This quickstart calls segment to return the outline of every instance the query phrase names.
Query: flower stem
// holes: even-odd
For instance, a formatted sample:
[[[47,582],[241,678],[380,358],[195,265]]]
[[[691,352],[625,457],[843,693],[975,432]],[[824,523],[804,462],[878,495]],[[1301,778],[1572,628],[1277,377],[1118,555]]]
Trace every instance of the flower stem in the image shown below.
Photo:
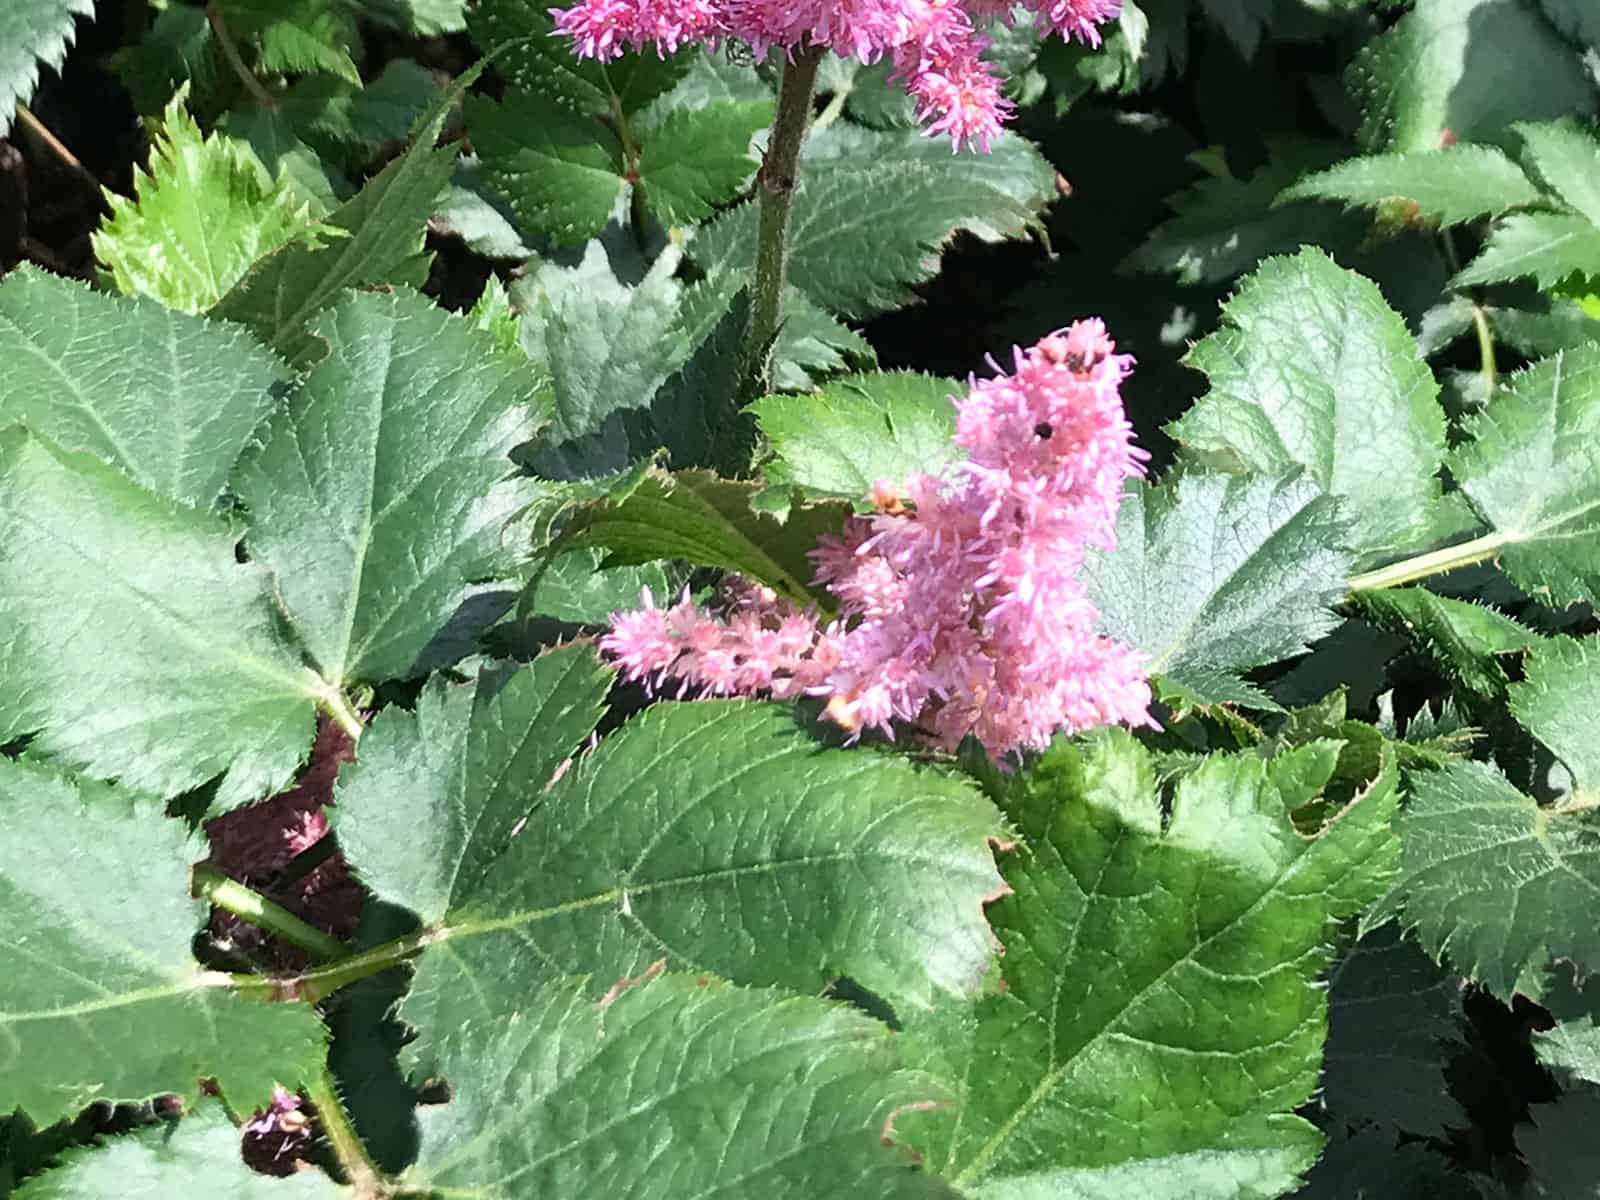
[[[783,70],[775,115],[762,165],[758,173],[759,218],[756,257],[750,296],[750,312],[742,354],[740,400],[752,400],[767,392],[773,355],[783,318],[783,294],[787,277],[788,235],[800,153],[811,117],[817,74],[825,49],[809,45],[796,49]]]
[[[1508,541],[1500,533],[1491,533],[1471,540],[1401,561],[1351,578],[1348,582],[1350,592],[1372,591],[1398,586],[1492,558]]]
[[[320,1127],[333,1150],[358,1200],[375,1200],[387,1196],[389,1192],[345,1110],[331,1072],[325,1067],[307,1085],[307,1095],[316,1111]]]
[[[1485,401],[1491,398],[1497,383],[1497,364],[1493,339],[1484,308],[1481,304],[1473,303],[1472,313],[1479,349]]]
[[[336,960],[346,957],[348,952],[343,943],[311,925],[263,896],[212,867],[201,864],[193,869],[192,891],[194,895],[324,960]]]

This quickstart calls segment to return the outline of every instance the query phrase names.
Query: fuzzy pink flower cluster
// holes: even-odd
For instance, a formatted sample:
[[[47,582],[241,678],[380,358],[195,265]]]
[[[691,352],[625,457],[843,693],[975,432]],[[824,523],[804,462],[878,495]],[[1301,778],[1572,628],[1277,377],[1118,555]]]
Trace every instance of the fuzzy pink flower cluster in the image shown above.
[[[551,9],[559,31],[572,37],[579,56],[608,60],[626,51],[652,47],[664,57],[691,42],[714,47],[727,37],[748,42],[759,56],[775,45],[789,51],[807,43],[868,64],[888,56],[894,64],[894,77],[916,101],[919,119],[930,133],[947,133],[956,149],[970,142],[987,150],[1012,110],[992,67],[980,57],[989,43],[977,28],[986,19],[1014,20],[1014,0],[583,0],[568,9]],[[1092,46],[1100,44],[1099,26],[1117,17],[1122,0],[1021,0],[1036,24],[1067,38],[1077,37]]]
[[[942,747],[953,748],[971,731],[996,758],[1022,747],[1044,747],[1055,733],[1114,723],[1147,724],[1151,696],[1140,656],[1094,629],[1098,616],[1078,576],[1088,547],[1113,547],[1115,517],[1125,479],[1142,473],[1146,453],[1134,446],[1118,392],[1133,359],[1117,354],[1100,321],[1092,318],[1016,352],[1013,372],[974,382],[957,407],[956,441],[968,455],[947,480],[919,476],[907,482],[904,500],[882,483],[873,490],[874,514],[851,518],[841,536],[822,539],[812,556],[817,578],[839,600],[839,617],[825,626],[763,588],[738,581],[726,616],[703,615],[687,598],[663,611],[647,595],[640,611],[615,614],[600,647],[632,678],[654,686],[669,678],[707,694],[827,695],[827,716],[850,731],[908,725]]]

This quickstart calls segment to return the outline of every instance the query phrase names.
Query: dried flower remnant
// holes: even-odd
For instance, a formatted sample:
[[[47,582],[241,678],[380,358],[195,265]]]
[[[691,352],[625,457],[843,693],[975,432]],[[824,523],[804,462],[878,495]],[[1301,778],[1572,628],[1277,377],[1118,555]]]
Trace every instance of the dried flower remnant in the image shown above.
[[[805,45],[825,48],[868,65],[887,56],[894,65],[893,77],[916,100],[918,117],[930,134],[948,134],[955,149],[971,143],[986,150],[1012,112],[992,65],[981,57],[989,42],[978,30],[984,20],[1016,21],[1019,11],[1010,0],[585,0],[568,8],[551,10],[560,31],[572,37],[578,55],[606,61],[628,51],[652,48],[663,57],[695,42],[712,48],[729,38],[749,43],[759,57],[775,46],[790,51]],[[1101,41],[1100,26],[1118,17],[1122,0],[1024,0],[1021,11],[1031,13],[1035,26],[1097,47]]]
[[[242,1153],[247,1164],[260,1173],[278,1176],[292,1175],[302,1168],[302,1160],[311,1140],[311,1117],[303,1109],[300,1097],[275,1084],[271,1103],[265,1112],[259,1111],[241,1127]]]
[[[946,748],[973,732],[996,757],[1022,747],[1044,747],[1055,733],[1115,723],[1148,724],[1149,686],[1138,654],[1094,630],[1098,616],[1078,576],[1087,549],[1113,547],[1116,512],[1126,478],[1142,473],[1146,453],[1134,446],[1119,395],[1132,358],[1116,354],[1100,320],[1086,320],[1015,353],[1013,371],[974,383],[958,405],[956,442],[968,453],[949,478],[914,477],[901,493],[881,483],[873,489],[874,514],[852,518],[840,536],[824,539],[813,553],[817,579],[839,600],[840,617],[826,626],[767,591],[739,580],[726,616],[701,614],[687,598],[667,609],[656,609],[647,593],[641,610],[617,615],[600,645],[628,676],[656,687],[669,679],[707,695],[827,696],[826,716],[852,732],[910,727]]]

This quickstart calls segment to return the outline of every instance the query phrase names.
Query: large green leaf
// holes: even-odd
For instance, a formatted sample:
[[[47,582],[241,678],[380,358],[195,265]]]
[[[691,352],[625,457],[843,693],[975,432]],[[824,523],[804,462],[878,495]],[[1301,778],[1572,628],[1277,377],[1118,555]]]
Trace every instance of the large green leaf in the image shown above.
[[[604,680],[583,649],[535,660],[529,682],[480,680],[478,701],[438,683],[424,691],[414,715],[392,708],[375,718],[357,763],[343,771],[337,798],[341,837],[353,867],[381,898],[418,910],[439,943],[424,954],[403,1017],[430,1038],[511,1012],[535,985],[553,975],[591,971],[610,979],[665,957],[678,968],[813,991],[843,973],[894,1001],[926,1006],[938,993],[974,990],[993,953],[980,903],[1000,886],[986,840],[1004,832],[992,808],[971,785],[953,775],[885,754],[822,748],[784,707],[741,701],[661,703],[634,719],[555,779],[553,767],[572,752]],[[467,771],[475,756],[489,771]]]
[[[1302,179],[1282,193],[1279,200],[1306,199],[1336,199],[1350,206],[1375,207],[1397,199],[1415,204],[1419,215],[1448,226],[1540,202],[1540,193],[1511,159],[1492,146],[1465,145],[1444,149],[1423,150],[1348,159]]]
[[[1505,141],[1513,121],[1542,120],[1595,112],[1596,92],[1579,56],[1555,32],[1532,4],[1517,0],[1419,0],[1414,9],[1366,47],[1350,68],[1348,82],[1363,102],[1362,139],[1370,150],[1435,150],[1447,141]]]
[[[313,700],[326,690],[282,636],[268,573],[258,565],[239,565],[227,527],[141,489],[112,467],[15,429],[0,433],[0,617],[9,691],[24,698],[39,734],[32,748],[98,776],[158,795],[169,796],[222,774],[215,804],[226,808],[266,795],[284,784],[309,751],[314,725]]]
[[[661,559],[680,559],[696,565],[726,568],[763,583],[800,605],[815,603],[825,610],[833,607],[827,592],[812,586],[812,567],[808,556],[822,533],[838,532],[849,509],[844,505],[829,503],[798,510],[784,523],[750,508],[758,485],[721,479],[704,471],[669,473],[654,469],[617,496],[593,503],[576,512],[564,536],[570,545],[601,547],[611,552],[606,565],[633,565]]]
[[[1014,134],[997,139],[990,154],[971,152],[952,156],[947,146],[910,129],[880,132],[837,124],[810,136],[806,148],[792,210],[790,280],[820,306],[843,315],[862,318],[910,301],[910,286],[936,274],[941,247],[960,230],[991,242],[1022,235],[1054,193],[1054,170],[1030,144]],[[694,241],[693,254],[705,265],[743,271],[754,258],[758,213],[748,202],[709,223]]]
[[[604,984],[579,982],[520,988],[509,978],[494,981],[492,998],[512,1019],[452,1024],[424,1033],[427,1045],[411,1054],[422,1070],[451,1080],[451,1101],[421,1110],[422,1143],[418,1161],[401,1181],[426,1193],[514,1200],[524,1197],[609,1196],[662,1200],[683,1196],[761,1196],[773,1200],[860,1197],[888,1200],[955,1200],[954,1191],[912,1166],[902,1149],[886,1144],[896,1112],[945,1098],[934,1081],[900,1069],[897,1041],[884,1026],[857,1013],[812,998],[736,989],[703,977],[670,975],[605,991]]]
[[[1407,805],[1395,822],[1403,847],[1402,872],[1391,892],[1368,919],[1369,926],[1399,915],[1429,952],[1508,1001],[1515,991],[1537,997],[1543,989],[1546,971],[1555,959],[1570,960],[1583,975],[1600,968],[1600,927],[1584,916],[1600,883],[1600,866],[1594,854],[1600,826],[1592,810],[1546,810],[1516,788],[1492,765],[1465,761],[1414,775]]]
[[[915,474],[939,475],[962,455],[954,443],[955,409],[952,400],[962,388],[953,380],[907,372],[881,372],[834,379],[816,393],[800,396],[772,395],[751,406],[775,457],[764,468],[765,479],[773,488],[802,488],[811,494],[863,502],[879,480],[899,489]]]
[[[1445,449],[1445,424],[1436,382],[1405,325],[1372,282],[1340,267],[1319,250],[1308,248],[1293,257],[1267,259],[1223,307],[1224,325],[1191,350],[1187,362],[1207,375],[1211,391],[1168,429],[1188,454],[1233,470],[1273,476],[1298,466],[1328,494],[1338,497],[1352,522],[1351,546],[1368,555],[1403,552],[1426,540],[1433,529],[1432,510],[1440,494],[1438,471]]]
[[[151,300],[115,298],[23,264],[0,283],[0,424],[19,422],[69,448],[89,451],[123,470],[143,487],[182,504],[208,509],[217,498],[247,441],[276,402],[286,371],[243,331],[170,311]]]
[[[266,342],[290,360],[305,365],[321,355],[319,344],[306,328],[316,313],[333,302],[344,288],[397,283],[421,284],[426,276],[428,259],[423,250],[426,223],[454,168],[457,154],[454,145],[434,147],[449,110],[480,72],[476,67],[463,72],[421,119],[410,148],[365,185],[357,195],[327,216],[325,224],[348,233],[317,249],[292,242],[253,267],[220,301],[213,313],[248,325]]]
[[[533,378],[525,361],[501,350],[491,337],[413,292],[350,296],[311,325],[311,333],[329,347],[327,355],[267,425],[260,448],[246,456],[234,484],[251,513],[247,543],[252,557],[273,569],[283,605],[322,677],[335,685],[403,677],[467,593],[468,585],[490,578],[515,561],[502,527],[526,499],[506,454],[538,429]]]
[[[1091,598],[1100,612],[1100,629],[1144,653],[1163,693],[1176,700],[1200,703],[1233,702],[1259,707],[1275,707],[1262,691],[1239,678],[1241,673],[1298,654],[1338,623],[1331,610],[1345,591],[1350,556],[1342,547],[1348,530],[1333,501],[1304,479],[1277,480],[1189,474],[1157,487],[1141,485],[1128,489],[1119,512],[1115,551],[1091,554],[1084,568]]]
[[[0,975],[0,1112],[20,1107],[41,1128],[72,1115],[92,1101],[142,1100],[161,1093],[196,1096],[203,1078],[217,1078],[228,1102],[245,1111],[268,1100],[275,1081],[293,1087],[319,1069],[325,1042],[321,1021],[309,1006],[247,1000],[233,993],[229,976],[201,970],[189,948],[206,907],[189,896],[189,867],[206,849],[179,822],[164,817],[161,806],[101,784],[78,783],[34,762],[0,760],[0,932],[0,955],[8,965]]]
[[[66,1151],[53,1169],[27,1182],[16,1194],[16,1200],[102,1200],[113,1195],[121,1200],[168,1200],[180,1196],[225,1196],[232,1200],[354,1200],[355,1190],[338,1185],[319,1169],[308,1169],[280,1179],[251,1169],[240,1155],[240,1132],[219,1103],[205,1102],[174,1124],[165,1121],[123,1136]]]
[[[1560,605],[1575,600],[1600,601],[1600,459],[1600,346],[1590,345],[1542,361],[1506,380],[1484,411],[1468,423],[1472,440],[1452,451],[1448,468],[1489,526],[1503,565],[1515,581],[1536,595]]]
[[[1571,771],[1578,800],[1600,801],[1600,721],[1592,704],[1600,689],[1600,639],[1557,637],[1534,647],[1526,659],[1524,679],[1509,689],[1511,708],[1519,723],[1553,751]]]
[[[771,122],[774,103],[764,99],[740,103],[717,103],[698,110],[676,110],[668,113],[658,124],[644,130],[638,170],[647,203],[660,220],[668,224],[687,224],[708,218],[716,206],[732,199],[754,174],[757,163],[751,152],[752,136]]]
[[[980,1001],[970,1024],[929,1037],[928,1066],[951,1071],[960,1089],[954,1107],[906,1114],[896,1126],[935,1169],[976,1200],[1142,1196],[1150,1200],[1272,1198],[1288,1190],[1318,1155],[1322,1135],[1293,1113],[1315,1088],[1326,1024],[1327,994],[1315,979],[1330,959],[1329,925],[1374,899],[1393,863],[1395,845],[1387,823],[1396,803],[1396,771],[1391,762],[1369,789],[1313,839],[1298,833],[1288,813],[1314,799],[1335,768],[1339,743],[1320,742],[1265,760],[1253,754],[1211,757],[1178,782],[1167,818],[1148,753],[1123,731],[1078,744],[1060,744],[1008,786],[1005,807],[1029,849],[1004,861],[1011,893],[989,906],[990,919],[1003,943],[1003,987]]]
[[[39,62],[52,69],[60,66],[74,37],[76,16],[91,17],[94,9],[93,0],[0,0],[0,137],[9,130],[16,104],[30,99],[36,81]]]
[[[251,265],[293,238],[304,237],[313,246],[322,227],[312,225],[309,209],[297,199],[289,181],[264,179],[258,162],[241,144],[217,135],[205,139],[178,96],[167,105],[161,130],[155,137],[147,172],[134,167],[135,199],[108,192],[111,216],[92,237],[96,256],[121,292],[148,295],[175,309],[195,313],[211,308],[240,278]]]

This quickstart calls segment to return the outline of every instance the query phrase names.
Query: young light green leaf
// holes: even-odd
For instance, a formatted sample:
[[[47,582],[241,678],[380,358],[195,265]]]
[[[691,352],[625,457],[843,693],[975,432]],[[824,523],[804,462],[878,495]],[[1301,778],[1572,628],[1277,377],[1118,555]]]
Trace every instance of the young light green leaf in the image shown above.
[[[1600,172],[1600,142],[1575,124],[1565,121],[1545,124],[1520,124],[1516,129],[1524,141],[1528,161],[1542,179],[1574,210],[1594,225],[1600,226],[1600,181],[1596,177]]]
[[[1600,276],[1600,230],[1583,217],[1564,213],[1523,213],[1507,216],[1495,225],[1482,251],[1450,281],[1454,287],[1466,287],[1508,281],[1531,276],[1545,289],[1553,288],[1575,273]]]
[[[1422,217],[1449,226],[1540,202],[1541,196],[1516,164],[1500,150],[1492,146],[1466,145],[1445,148],[1351,158],[1303,178],[1280,194],[1279,202],[1301,199],[1340,200],[1350,207],[1375,207],[1395,199],[1412,202]]]
[[[1183,445],[1185,454],[1233,471],[1275,476],[1298,466],[1327,494],[1337,497],[1352,522],[1350,545],[1364,556],[1404,553],[1428,538],[1440,489],[1438,470],[1445,451],[1445,420],[1436,382],[1401,317],[1389,308],[1374,283],[1341,267],[1319,250],[1308,248],[1294,256],[1266,260],[1223,307],[1224,325],[1191,350],[1186,361],[1206,374],[1211,390],[1167,430]]]
[[[1578,799],[1600,800],[1600,717],[1596,716],[1595,698],[1600,695],[1600,639],[1556,637],[1534,647],[1526,658],[1524,679],[1509,689],[1511,709],[1518,722],[1556,754],[1572,773]]]
[[[549,237],[556,245],[579,244],[601,233],[627,181],[628,165],[618,135],[602,122],[537,93],[514,90],[501,102],[470,96],[464,108],[485,178],[512,208],[526,230]]]
[[[954,443],[955,409],[951,399],[963,389],[953,380],[907,372],[881,372],[834,379],[816,393],[801,396],[771,395],[751,406],[775,457],[763,470],[769,486],[782,489],[802,488],[812,495],[840,498],[862,505],[879,480],[899,489],[915,474],[937,475],[962,455]]]
[[[39,63],[53,69],[60,66],[74,37],[76,16],[91,17],[94,9],[93,0],[0,0],[0,137],[9,131],[16,105],[29,99],[36,83]]]
[[[1500,696],[1509,682],[1496,657],[1523,650],[1538,640],[1537,634],[1490,606],[1437,595],[1420,586],[1358,592],[1357,598],[1365,615],[1381,628],[1397,632],[1419,643],[1445,677],[1483,695]]]
[[[310,211],[284,179],[270,184],[253,154],[240,144],[215,134],[206,139],[185,109],[182,93],[169,102],[151,151],[148,173],[134,167],[135,200],[108,192],[111,217],[92,237],[96,256],[121,292],[148,295],[173,308],[194,314],[212,307],[254,263],[292,239],[303,238],[309,249],[320,244],[318,235],[329,230],[312,223]]]
[[[790,281],[830,312],[863,318],[910,301],[910,286],[936,274],[941,246],[961,230],[988,242],[1020,236],[1054,194],[1054,171],[1030,143],[1010,133],[995,140],[991,154],[973,153],[952,156],[947,147],[912,130],[879,132],[837,124],[809,138],[792,210]],[[757,207],[748,202],[710,222],[697,237],[692,252],[705,267],[741,270],[754,259]]]
[[[310,330],[329,350],[288,403],[273,415],[259,448],[245,456],[234,485],[251,514],[247,544],[253,559],[273,569],[285,610],[322,677],[334,686],[407,677],[422,650],[464,598],[469,586],[511,568],[515,552],[503,535],[506,522],[527,500],[515,481],[508,451],[533,436],[539,424],[535,378],[526,366],[460,317],[442,311],[417,293],[355,294],[321,316]]]
[[[1361,140],[1369,150],[1419,151],[1437,149],[1446,140],[1485,142],[1503,140],[1512,122],[1544,120],[1595,112],[1596,93],[1580,58],[1531,5],[1502,3],[1498,0],[1421,0],[1388,31],[1370,42],[1348,70],[1347,82],[1362,104]]]
[[[1505,569],[1519,585],[1559,605],[1578,600],[1600,601],[1600,495],[1594,483],[1600,476],[1600,346],[1593,345],[1552,356],[1511,377],[1468,427],[1473,439],[1451,452],[1449,470],[1488,524]]]
[[[1538,998],[1549,966],[1557,959],[1570,960],[1583,975],[1600,965],[1600,926],[1569,916],[1586,912],[1589,899],[1600,886],[1600,866],[1592,852],[1600,827],[1592,811],[1550,811],[1514,787],[1495,767],[1481,762],[1460,762],[1412,775],[1409,801],[1395,823],[1403,846],[1402,871],[1392,890],[1364,922],[1369,929],[1399,915],[1428,952],[1508,1002],[1515,991]]]
[[[312,318],[345,288],[394,283],[420,284],[426,273],[426,258],[422,253],[426,222],[456,163],[455,147],[433,147],[448,112],[480,72],[476,66],[462,73],[424,116],[409,149],[364,186],[358,194],[327,217],[327,224],[350,234],[316,250],[292,242],[252,268],[217,305],[213,314],[244,323],[287,359],[304,366],[320,356],[320,347],[307,329]]]
[[[221,523],[146,492],[113,468],[86,454],[69,453],[16,427],[0,434],[0,621],[7,663],[7,686],[28,697],[38,735],[30,748],[99,777],[116,778],[136,790],[167,797],[222,775],[214,804],[223,810],[266,795],[284,784],[309,751],[314,727],[313,701],[327,690],[284,639],[266,569],[236,562],[233,538]]]
[[[337,815],[353,869],[384,899],[414,909],[439,934],[440,952],[425,952],[402,1016],[428,1040],[512,1010],[540,982],[565,973],[629,974],[666,955],[676,969],[711,971],[747,983],[814,991],[841,972],[897,1003],[926,1006],[940,993],[973,991],[990,961],[991,946],[980,903],[1000,886],[986,840],[1004,835],[993,809],[971,785],[951,774],[887,754],[822,748],[781,706],[739,701],[658,703],[561,772],[600,699],[606,677],[588,650],[537,661],[517,691],[484,678],[476,703],[438,683],[425,690],[415,716],[391,709],[375,719],[358,763],[343,770]],[[413,798],[404,810],[392,802],[396,785]],[[463,772],[475,755],[489,770]]]
[[[644,141],[637,167],[648,206],[663,223],[670,225],[690,224],[707,218],[716,206],[730,201],[754,174],[757,164],[751,153],[751,137],[771,122],[774,103],[765,99],[751,102],[714,104],[696,111],[670,111],[658,124],[640,131]]]
[[[314,1167],[281,1179],[259,1172],[247,1165],[240,1153],[240,1132],[219,1103],[205,1100],[176,1123],[162,1123],[65,1151],[51,1170],[26,1182],[15,1194],[15,1200],[102,1200],[113,1195],[122,1200],[168,1200],[180,1196],[226,1196],[231,1200],[354,1200],[356,1193]]]
[[[623,980],[610,990],[590,981],[562,982],[502,995],[515,1018],[440,1027],[411,1056],[425,1072],[451,1080],[451,1102],[421,1110],[422,1142],[417,1163],[401,1179],[408,1192],[494,1196],[744,1196],[758,1194],[770,1200],[812,1200],[819,1197],[871,1197],[875,1200],[957,1200],[952,1189],[909,1164],[903,1151],[888,1143],[895,1113],[944,1099],[937,1083],[901,1069],[896,1039],[883,1025],[846,1008],[812,998],[732,988],[703,977],[669,975],[640,982]]]
[[[383,896],[400,897],[430,925],[445,921],[456,892],[474,889],[509,846],[517,824],[539,803],[563,762],[576,753],[602,716],[613,675],[588,648],[569,647],[541,655],[526,667],[505,666],[485,670],[476,687],[434,684],[423,692],[413,713],[391,708],[378,716],[363,739],[359,764],[342,769],[338,805],[332,812],[343,846],[366,886]],[[410,796],[406,818],[415,828],[415,836],[396,837],[389,805],[396,788]]]
[[[1103,631],[1144,652],[1163,692],[1179,703],[1236,703],[1265,708],[1276,707],[1262,691],[1239,678],[1242,672],[1296,655],[1338,623],[1331,608],[1344,594],[1350,557],[1343,547],[1348,527],[1338,514],[1336,503],[1303,478],[1277,480],[1189,474],[1157,487],[1138,485],[1127,492],[1118,515],[1117,549],[1090,555],[1084,570]]]
[[[1329,977],[1329,1029],[1322,1077],[1323,1105],[1330,1114],[1352,1125],[1372,1120],[1415,1134],[1443,1136],[1446,1124],[1467,1125],[1467,1115],[1449,1095],[1444,1075],[1453,1042],[1461,1038],[1462,983],[1440,969],[1416,944],[1402,938],[1392,923],[1365,936],[1344,955]]]
[[[1302,837],[1288,813],[1314,799],[1337,761],[1337,743],[1320,743],[1264,760],[1254,754],[1212,755],[1178,782],[1167,821],[1148,753],[1123,731],[1076,744],[1060,743],[1007,787],[1004,807],[1030,848],[1004,861],[1010,893],[989,906],[990,919],[1004,944],[1002,989],[981,999],[963,1040],[946,1037],[928,1052],[930,1067],[952,1069],[961,1086],[955,1106],[905,1115],[896,1126],[937,1171],[969,1195],[998,1200],[1139,1195],[1154,1200],[1268,1200],[1290,1189],[1319,1153],[1322,1135],[1292,1112],[1314,1091],[1326,1023],[1327,992],[1315,980],[1328,961],[1327,928],[1375,898],[1392,866],[1396,847],[1387,823],[1395,808],[1397,772],[1392,764],[1316,838]]]
[[[151,300],[117,298],[23,264],[0,283],[0,425],[18,422],[68,448],[86,450],[121,469],[142,486],[170,500],[207,510],[217,499],[242,450],[285,386],[285,367],[241,330],[171,311]]]
[[[606,566],[638,564],[661,559],[680,559],[693,564],[729,569],[768,586],[799,605],[816,604],[826,613],[834,603],[824,590],[811,587],[812,567],[808,556],[820,535],[838,531],[849,510],[842,504],[824,504],[796,511],[783,523],[750,507],[758,485],[722,479],[703,471],[668,473],[653,468],[636,486],[617,496],[594,503],[576,512],[562,539],[566,546],[595,546],[611,551]]]
[[[191,941],[205,914],[205,905],[189,897],[189,865],[206,852],[181,823],[164,817],[161,805],[101,784],[75,781],[37,763],[0,758],[0,821],[8,833],[0,842],[0,950],[9,968],[0,974],[0,1112],[20,1108],[41,1128],[73,1115],[92,1101],[140,1101],[161,1093],[197,1096],[202,1078],[217,1078],[228,1102],[246,1111],[268,1101],[275,1081],[293,1087],[319,1069],[326,1046],[321,1021],[310,1006],[245,1000],[232,992],[228,976],[202,970],[190,954]]]

